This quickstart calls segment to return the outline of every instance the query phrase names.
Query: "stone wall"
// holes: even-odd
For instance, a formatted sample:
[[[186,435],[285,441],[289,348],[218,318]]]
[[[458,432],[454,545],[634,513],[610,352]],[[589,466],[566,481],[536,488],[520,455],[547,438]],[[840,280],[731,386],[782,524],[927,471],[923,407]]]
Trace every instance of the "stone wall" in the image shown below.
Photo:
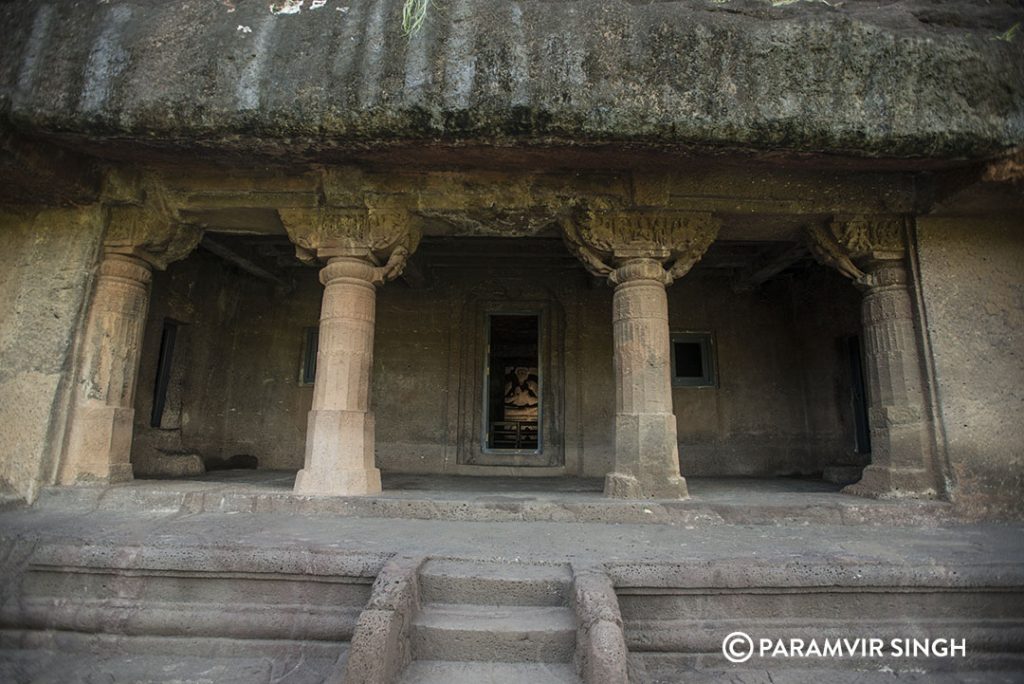
[[[945,452],[949,464],[952,496],[957,503],[970,510],[1024,510],[1024,451],[1024,336],[1024,235],[1020,219],[976,218],[920,218],[918,236],[921,283],[934,366]]]
[[[75,336],[81,325],[97,260],[102,230],[99,210],[53,210],[34,212],[5,211],[0,218],[0,394],[0,490],[31,500],[37,495],[39,487],[53,482],[70,398]]]
[[[611,289],[595,282],[570,258],[531,268],[526,259],[459,259],[431,270],[425,287],[395,281],[378,290],[372,399],[377,425],[377,466],[387,471],[481,474],[563,474],[601,477],[612,468],[614,411],[612,364]],[[730,280],[712,271],[695,271],[668,289],[672,331],[712,331],[717,343],[719,383],[715,388],[674,388],[673,395],[678,422],[684,475],[773,475],[817,472],[844,457],[853,442],[847,369],[838,340],[858,329],[858,293],[831,272],[815,266],[804,273],[781,278],[754,292],[733,293]],[[136,466],[156,450],[221,458],[239,454],[256,455],[261,468],[294,469],[300,468],[312,387],[299,385],[304,329],[317,323],[322,290],[314,269],[295,269],[295,290],[285,294],[201,251],[154,277],[154,293],[136,396]],[[474,334],[473,302],[495,299],[546,299],[563,322],[563,339],[552,347],[563,383],[561,395],[564,467],[508,469],[460,464],[459,453],[477,422],[467,411],[480,393],[467,369],[483,363],[467,340]],[[174,357],[184,369],[171,392],[163,430],[149,427],[161,328],[166,317],[183,323]],[[565,248],[555,239],[550,248],[557,257]],[[508,253],[521,243],[510,239]]]
[[[855,289],[823,269],[814,268],[797,276],[779,278],[752,292],[732,292],[730,280],[691,274],[669,289],[670,321],[673,330],[713,331],[717,348],[719,379],[717,388],[674,388],[673,401],[678,422],[681,460],[684,475],[772,475],[819,472],[824,465],[838,462],[853,449],[853,428],[849,368],[841,347],[841,337],[859,332],[859,296]]]

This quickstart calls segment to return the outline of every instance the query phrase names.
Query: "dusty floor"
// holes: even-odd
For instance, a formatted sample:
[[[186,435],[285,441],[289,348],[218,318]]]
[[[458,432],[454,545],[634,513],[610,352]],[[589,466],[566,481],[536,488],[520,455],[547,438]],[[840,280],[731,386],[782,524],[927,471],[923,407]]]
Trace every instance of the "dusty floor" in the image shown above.
[[[860,525],[707,525],[529,522],[468,522],[462,521],[265,514],[102,511],[87,513],[71,510],[33,509],[0,514],[1,537],[32,538],[41,542],[69,539],[97,544],[137,545],[218,546],[226,543],[278,549],[287,548],[433,555],[493,559],[526,559],[588,561],[597,563],[629,560],[747,562],[827,561],[840,556],[848,561],[893,563],[908,567],[956,562],[1024,568],[1024,524],[935,526],[931,528]]]
[[[237,470],[216,472],[186,480],[141,480],[106,488],[54,488],[32,508],[0,513],[0,537],[27,536],[42,540],[68,538],[106,544],[216,545],[225,542],[278,548],[290,546],[393,553],[489,558],[525,557],[601,562],[624,560],[826,559],[831,556],[890,562],[910,566],[944,561],[1024,565],[1024,524],[960,524],[943,520],[948,505],[938,502],[878,501],[841,494],[836,486],[818,480],[721,478],[688,480],[693,497],[685,501],[622,501],[603,498],[598,481],[556,478],[530,479],[394,475],[385,477],[383,494],[370,497],[296,497],[290,494],[294,472]],[[551,516],[554,510],[577,515]]]

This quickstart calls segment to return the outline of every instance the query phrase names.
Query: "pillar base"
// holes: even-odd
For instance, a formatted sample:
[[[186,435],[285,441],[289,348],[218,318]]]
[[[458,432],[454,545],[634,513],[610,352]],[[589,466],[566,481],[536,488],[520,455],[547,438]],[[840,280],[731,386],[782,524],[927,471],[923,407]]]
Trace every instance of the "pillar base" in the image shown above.
[[[631,475],[614,472],[606,475],[604,489],[605,496],[612,498],[635,499],[688,499],[688,490],[685,480],[682,476],[673,476],[658,478],[645,478],[643,481]]]
[[[374,417],[371,412],[340,410],[311,410],[308,417],[305,468],[298,472],[294,489],[295,494],[312,495],[354,496],[381,493],[380,470],[374,467]]]
[[[864,470],[861,481],[843,488],[842,493],[876,499],[895,499],[899,498],[922,499],[934,499],[938,497],[931,475],[927,470],[919,468],[893,468],[877,465],[868,465]]]
[[[647,499],[651,498],[672,499],[683,499],[689,497],[685,479],[680,475],[675,415],[668,413],[652,413],[636,414],[620,413],[616,415],[615,430],[616,451],[615,460],[616,470],[606,476],[605,485],[605,496],[618,498]]]
[[[69,444],[58,482],[63,485],[86,484],[110,484],[130,481],[134,478],[130,458],[134,413],[133,409],[104,406],[80,406],[76,407],[69,440]]]
[[[355,496],[375,494],[382,491],[380,472],[376,467],[369,469],[347,470],[338,470],[331,472],[326,472],[310,469],[303,469],[298,472],[294,488],[294,493],[300,495],[323,496]]]

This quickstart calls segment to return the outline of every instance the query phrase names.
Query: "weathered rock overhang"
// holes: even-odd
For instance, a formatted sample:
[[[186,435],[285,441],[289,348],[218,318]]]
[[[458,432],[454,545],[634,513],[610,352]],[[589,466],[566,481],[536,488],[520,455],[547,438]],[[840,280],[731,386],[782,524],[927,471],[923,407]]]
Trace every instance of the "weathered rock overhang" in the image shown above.
[[[0,119],[18,133],[102,145],[113,155],[121,148],[203,149],[213,154],[270,154],[291,159],[316,159],[325,152],[399,143],[485,144],[521,146],[616,144],[775,151],[880,158],[983,159],[999,155],[1024,143],[1024,36],[1010,30],[1024,15],[1018,3],[827,2],[750,0],[692,0],[683,2],[448,0],[434,4],[421,32],[407,38],[402,32],[400,0],[370,2],[235,0],[68,2],[29,0],[0,6],[5,39],[0,46]]]

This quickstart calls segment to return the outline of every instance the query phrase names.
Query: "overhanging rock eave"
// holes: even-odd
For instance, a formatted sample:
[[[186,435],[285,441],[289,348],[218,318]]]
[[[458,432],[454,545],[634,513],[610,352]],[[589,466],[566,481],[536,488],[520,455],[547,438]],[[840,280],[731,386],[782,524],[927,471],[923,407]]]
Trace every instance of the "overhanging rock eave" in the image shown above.
[[[64,135],[154,143],[188,140],[215,142],[221,152],[261,145],[289,156],[311,149],[429,140],[458,144],[476,140],[534,145],[538,142],[679,145],[711,150],[723,147],[865,157],[983,159],[1024,143],[1024,54],[1006,32],[1022,15],[1012,7],[955,7],[953,19],[935,16],[930,4],[909,0],[879,10],[862,4],[795,3],[782,7],[744,3],[510,3],[486,0],[431,14],[421,34],[409,39],[401,33],[399,0],[331,12],[331,7],[276,16],[264,2],[236,6],[187,0],[168,12],[147,3],[53,5],[30,0],[2,10],[0,19],[12,36],[0,55],[12,67],[0,89],[10,94],[1,105],[18,131],[36,135]]]

